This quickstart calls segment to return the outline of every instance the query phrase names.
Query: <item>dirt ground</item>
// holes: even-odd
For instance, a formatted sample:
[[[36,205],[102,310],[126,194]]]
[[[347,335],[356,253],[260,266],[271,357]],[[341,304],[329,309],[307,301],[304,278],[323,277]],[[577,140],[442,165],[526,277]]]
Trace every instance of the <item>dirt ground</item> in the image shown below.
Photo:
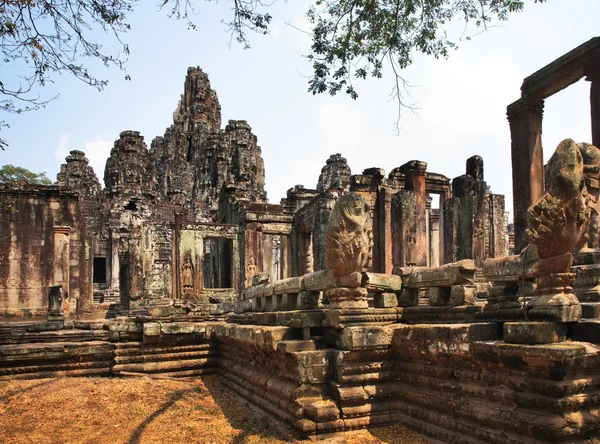
[[[0,443],[164,443],[220,443],[255,443],[271,444],[291,442],[292,438],[283,431],[272,430],[264,419],[249,413],[242,401],[219,383],[217,376],[206,376],[197,380],[150,379],[145,377],[120,378],[64,378],[0,382]],[[347,443],[426,443],[420,437],[399,426],[394,426],[352,433],[345,437]]]

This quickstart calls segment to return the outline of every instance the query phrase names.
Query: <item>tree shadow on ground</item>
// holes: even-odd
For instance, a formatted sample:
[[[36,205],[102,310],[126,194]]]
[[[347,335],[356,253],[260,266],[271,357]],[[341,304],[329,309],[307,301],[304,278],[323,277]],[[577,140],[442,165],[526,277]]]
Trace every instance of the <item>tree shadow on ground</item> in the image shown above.
[[[148,426],[161,415],[168,411],[169,409],[174,407],[177,402],[189,395],[194,395],[204,397],[208,396],[208,392],[200,387],[195,387],[190,389],[178,390],[170,394],[168,400],[151,415],[149,416],[136,427],[128,441],[129,444],[139,444],[142,436]]]
[[[273,419],[264,414],[259,413],[256,409],[250,407],[249,403],[219,381],[220,377],[216,375],[204,376],[202,380],[215,402],[220,408],[229,424],[234,428],[243,431],[231,442],[234,444],[241,444],[246,443],[248,438],[252,435],[258,435],[261,439],[270,440],[279,440],[285,442],[294,442],[296,441],[291,430],[288,430],[285,425],[280,424],[276,427],[272,427]]]
[[[56,382],[56,379],[52,378],[50,379],[46,379],[27,387],[25,387],[1,394],[0,395],[0,402],[6,401],[13,396],[22,394],[36,389],[40,387],[52,384]]]

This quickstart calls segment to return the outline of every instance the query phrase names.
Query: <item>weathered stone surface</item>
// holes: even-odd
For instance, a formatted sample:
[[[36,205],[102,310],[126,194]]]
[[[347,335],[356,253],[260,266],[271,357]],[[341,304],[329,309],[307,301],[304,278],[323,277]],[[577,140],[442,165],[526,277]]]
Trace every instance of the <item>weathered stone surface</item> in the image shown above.
[[[576,277],[573,286],[573,292],[581,302],[587,301],[600,302],[600,265],[595,264],[593,265],[582,265],[573,267],[572,271],[576,273]]]
[[[151,317],[156,318],[164,317],[169,316],[176,314],[186,314],[187,310],[183,307],[167,306],[161,306],[157,307],[154,307],[148,310]]]
[[[160,336],[161,332],[161,324],[157,323],[148,322],[143,324],[143,331],[144,337],[151,336]]]
[[[430,305],[435,306],[448,306],[449,304],[450,296],[451,292],[451,288],[447,287],[430,287],[428,292],[429,296],[429,301]]]
[[[362,274],[359,272],[354,272],[349,274],[340,276],[337,277],[337,286],[344,287],[354,288],[362,286]]]
[[[141,333],[143,332],[143,324],[134,322],[109,322],[109,331],[114,332]]]
[[[310,309],[314,309],[318,307],[322,296],[322,292],[316,291],[312,291],[302,290],[298,295],[298,305],[297,309],[305,310]]]
[[[482,307],[475,305],[469,306],[465,305],[459,306],[445,306],[417,305],[419,306],[405,307],[400,315],[400,321],[412,324],[457,324],[472,323],[477,321],[477,316],[482,312]]]
[[[416,288],[404,288],[397,293],[398,303],[399,307],[409,307],[418,305],[419,295],[419,290]]]
[[[361,286],[368,289],[371,292],[391,292],[400,291],[402,288],[402,277],[395,275],[389,275],[377,273],[365,272],[362,275],[362,281]]]
[[[329,301],[328,307],[332,309],[343,308],[368,308],[368,302],[367,300],[368,290],[364,288],[356,288],[338,287],[332,289],[326,290],[326,294]]]
[[[363,197],[357,194],[346,194],[339,199],[330,218],[326,239],[326,259],[325,268],[333,271],[336,276],[341,276],[355,272],[361,272],[371,263],[372,233],[370,209]]]
[[[304,286],[306,290],[311,290],[322,291],[327,289],[332,288],[337,286],[336,278],[331,270],[323,270],[315,272],[306,274],[303,276]]]
[[[472,305],[476,304],[477,296],[477,287],[473,285],[455,285],[451,287],[451,292],[449,301],[449,305],[453,306]]]
[[[332,421],[338,419],[340,415],[340,412],[336,404],[331,400],[320,400],[312,403],[308,405],[304,406],[304,408],[309,418],[319,422]]]
[[[303,288],[303,277],[293,277],[278,281],[273,284],[275,294],[294,293],[299,293]]]
[[[338,348],[345,350],[362,350],[382,348],[387,348],[391,345],[393,334],[393,330],[385,326],[358,326],[356,327],[348,327],[343,329],[336,340]]]
[[[374,308],[392,308],[398,306],[398,299],[395,293],[375,293],[373,298],[374,300]]]
[[[546,344],[550,343],[561,342],[565,340],[567,331],[567,327],[564,323],[550,322],[506,322],[503,327],[504,331],[503,338],[506,343],[519,344]]]
[[[590,219],[590,212],[583,168],[583,159],[577,144],[570,139],[566,139],[559,144],[547,165],[546,176],[547,192],[528,210],[528,227],[526,233],[529,243],[537,246],[539,258],[550,258],[578,250],[587,242]]]
[[[323,192],[333,188],[338,189],[346,187],[349,183],[351,172],[346,159],[338,153],[332,155],[327,159],[326,164],[322,169],[319,178],[317,186],[317,190]]]
[[[396,269],[393,273],[402,277],[404,287],[409,288],[420,288],[432,286],[447,287],[460,284],[472,284],[477,269],[473,260],[466,259],[458,262],[447,264],[436,268],[414,267],[404,267]]]
[[[573,257],[571,253],[564,254],[550,258],[540,259],[537,250],[535,246],[530,245],[522,251],[521,255],[509,256],[502,258],[487,259],[484,263],[483,269],[483,273],[486,278],[492,281],[513,282],[517,282],[523,279],[533,279],[555,271],[562,272],[569,270],[573,261]]]

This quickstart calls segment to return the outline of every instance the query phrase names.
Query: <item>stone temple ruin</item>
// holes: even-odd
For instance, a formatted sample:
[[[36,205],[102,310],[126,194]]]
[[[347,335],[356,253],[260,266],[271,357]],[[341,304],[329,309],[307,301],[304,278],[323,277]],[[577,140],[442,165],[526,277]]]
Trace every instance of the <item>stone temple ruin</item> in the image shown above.
[[[354,175],[340,153],[329,156],[314,189],[294,185],[279,205],[268,203],[264,189],[265,170],[257,138],[246,121],[232,120],[221,130],[220,105],[205,73],[190,67],[172,126],[148,148],[138,131],[123,131],[113,147],[104,172],[104,190],[82,151],[71,151],[54,185],[0,184],[0,315],[0,379],[60,376],[158,374],[176,377],[217,373],[225,384],[279,424],[285,424],[301,437],[317,437],[359,428],[398,423],[443,442],[594,442],[600,439],[600,243],[598,224],[600,183],[600,104],[599,100],[600,38],[594,38],[524,80],[521,99],[507,108],[512,135],[516,222],[513,247],[503,197],[492,193],[484,180],[483,159],[477,155],[466,160],[466,174],[453,179],[427,171],[427,164],[413,159],[387,174],[378,167]],[[592,83],[593,145],[563,140],[546,166],[541,165],[541,100],[585,75]]]

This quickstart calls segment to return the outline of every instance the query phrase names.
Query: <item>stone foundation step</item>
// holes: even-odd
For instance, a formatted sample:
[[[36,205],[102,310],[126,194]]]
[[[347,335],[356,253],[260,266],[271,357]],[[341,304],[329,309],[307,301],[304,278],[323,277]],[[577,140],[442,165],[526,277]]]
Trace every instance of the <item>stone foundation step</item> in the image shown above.
[[[142,376],[171,378],[191,378],[211,374],[217,373],[218,369],[215,367],[204,367],[199,369],[185,370],[169,372],[151,373],[135,372],[121,371],[118,376],[133,376],[138,377]]]
[[[129,343],[115,343],[115,355],[120,357],[131,356],[143,356],[167,354],[174,354],[192,352],[200,352],[208,350],[211,348],[210,343],[179,346],[144,345],[139,342],[131,342]]]
[[[195,370],[203,368],[209,363],[209,359],[205,358],[194,359],[154,362],[133,363],[127,364],[117,364],[113,366],[113,373],[118,376],[121,371],[129,372],[150,373],[157,373],[176,372],[184,370]]]
[[[515,412],[515,407],[513,398],[494,400],[473,397],[468,393],[463,393],[459,398],[454,390],[418,387],[411,384],[403,384],[399,383],[389,403],[389,408],[393,411],[398,411],[411,415],[421,410],[417,417],[439,418],[439,423],[446,423],[447,414],[449,405],[453,405],[452,420],[457,425],[454,429],[448,421],[448,429],[475,438],[483,439],[488,442],[502,442],[478,435],[481,430],[469,429],[465,424],[477,424],[495,431],[494,433],[500,436],[502,431],[511,430],[517,435],[526,436],[532,435],[543,442],[561,434],[567,441],[572,442],[587,436],[593,430],[589,428],[569,427],[566,419],[560,411],[551,405],[549,397],[538,395],[533,407],[520,407],[518,413]],[[587,406],[590,410],[598,408],[600,403],[589,400]],[[598,392],[590,393],[592,399],[597,399]],[[460,399],[460,403],[456,403],[456,399]]]
[[[151,354],[129,355],[122,355],[116,354],[115,359],[115,364],[122,364],[152,362],[160,362],[176,360],[181,361],[192,359],[207,358],[212,355],[216,355],[216,353],[211,353],[211,351],[207,349],[203,350],[186,352],[179,352],[160,354],[153,353]]]
[[[104,330],[82,330],[76,329],[49,331],[27,331],[24,329],[17,329],[8,334],[0,335],[0,345],[16,344],[35,343],[73,342],[96,341],[107,341],[109,338],[109,332]]]
[[[113,347],[110,343],[99,341],[88,341],[79,343],[71,342],[14,344],[0,346],[0,379],[48,377],[61,376],[110,375],[110,368],[113,363]]]
[[[0,376],[0,381],[6,380],[23,379],[40,379],[44,378],[67,377],[106,377],[111,376],[111,370],[109,366],[103,367],[84,369],[70,369],[66,370],[60,369],[49,371],[27,373],[6,375]]]
[[[39,365],[21,366],[6,368],[0,368],[0,379],[8,379],[17,378],[21,376],[35,377],[30,375],[40,375],[45,374],[50,375],[44,377],[49,377],[57,373],[60,373],[67,376],[75,376],[75,374],[71,375],[72,372],[78,372],[82,371],[86,372],[110,374],[111,360],[98,360],[100,361],[62,363]]]
[[[0,367],[10,367],[27,363],[62,361],[69,361],[67,360],[79,361],[84,360],[88,357],[96,358],[97,357],[112,357],[114,346],[110,343],[99,341],[90,341],[81,343],[69,342],[41,343],[13,344],[0,346]]]

